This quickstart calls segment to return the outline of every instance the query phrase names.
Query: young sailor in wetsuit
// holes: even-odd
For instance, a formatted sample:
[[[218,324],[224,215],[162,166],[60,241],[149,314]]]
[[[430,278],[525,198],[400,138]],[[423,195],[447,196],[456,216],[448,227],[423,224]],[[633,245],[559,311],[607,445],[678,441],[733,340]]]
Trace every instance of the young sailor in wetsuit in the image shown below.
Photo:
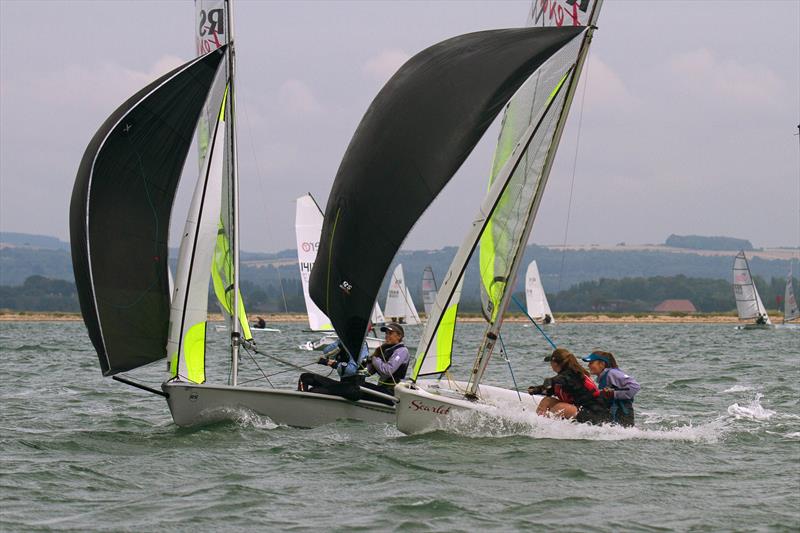
[[[359,355],[358,361],[354,361],[343,348],[340,340],[323,349],[323,356],[316,363],[335,369],[340,377],[339,381],[311,372],[300,374],[297,390],[301,391],[341,396],[352,401],[358,401],[361,397],[360,387],[364,377],[357,372],[364,363],[368,354],[366,343],[363,344]]]
[[[392,396],[394,395],[394,386],[405,377],[410,360],[410,353],[403,343],[404,333],[403,327],[395,323],[390,323],[380,328],[385,334],[385,341],[372,355],[367,362],[367,371],[369,375],[378,374],[379,379],[377,385],[366,382],[361,386]],[[373,400],[392,405],[395,403],[377,398]]]
[[[619,369],[613,353],[596,350],[581,360],[589,363],[589,372],[596,377],[601,399],[609,408],[611,416],[613,422],[626,427],[634,427],[634,417],[633,400],[636,393],[640,390],[640,386],[636,380]]]
[[[543,416],[549,414],[570,419],[574,418],[579,422],[583,422],[599,424],[610,421],[610,411],[600,401],[600,392],[586,370],[580,364],[572,353],[565,349],[559,348],[554,351],[551,356],[544,359],[550,362],[552,370],[558,375],[547,379],[541,386],[529,387],[528,394],[541,394],[547,396],[540,401],[536,413]]]

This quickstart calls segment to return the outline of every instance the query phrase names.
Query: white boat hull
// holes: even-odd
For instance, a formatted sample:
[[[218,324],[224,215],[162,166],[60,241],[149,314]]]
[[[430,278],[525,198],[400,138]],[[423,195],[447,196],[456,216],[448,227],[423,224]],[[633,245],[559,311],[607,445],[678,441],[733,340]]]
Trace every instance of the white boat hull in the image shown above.
[[[395,394],[398,399],[396,418],[398,430],[406,434],[416,434],[445,428],[452,425],[451,420],[460,414],[465,415],[475,411],[493,417],[502,417],[509,408],[517,412],[534,412],[541,397],[502,388],[484,385],[479,385],[479,399],[473,401],[465,399],[462,391],[466,389],[466,382],[449,382],[433,380],[419,380],[415,383],[403,382],[395,386]]]
[[[353,402],[340,397],[299,391],[176,382],[164,382],[161,389],[168,395],[167,400],[174,422],[180,426],[185,427],[241,418],[242,411],[249,411],[268,418],[277,424],[306,428],[316,427],[344,419],[361,420],[368,423],[393,423],[395,419],[395,408],[384,404],[363,400]]]
[[[737,330],[762,330],[775,329],[776,326],[773,324],[757,324],[753,323],[751,324],[747,324],[735,326]]]
[[[800,323],[783,323],[781,324],[776,324],[774,327],[777,329],[796,330],[800,330]]]

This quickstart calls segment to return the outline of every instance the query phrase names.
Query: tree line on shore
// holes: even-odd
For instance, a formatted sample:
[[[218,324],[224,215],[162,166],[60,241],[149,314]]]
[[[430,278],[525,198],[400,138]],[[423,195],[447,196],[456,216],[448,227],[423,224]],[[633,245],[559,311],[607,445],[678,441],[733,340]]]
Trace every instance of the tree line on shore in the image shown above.
[[[736,309],[731,283],[720,279],[694,278],[678,275],[584,281],[554,294],[547,295],[554,312],[637,312],[650,311],[665,299],[686,299],[691,301],[700,313],[727,313]],[[74,282],[34,275],[28,277],[21,286],[0,286],[0,309],[15,311],[60,312],[76,312],[80,310]],[[305,307],[301,284],[297,279],[243,281],[241,287],[249,312],[280,313],[305,313]],[[784,292],[785,278],[771,278],[768,282],[757,275],[754,279],[763,301],[768,308],[779,308]],[[465,312],[480,312],[480,301],[476,295],[462,300],[460,309]],[[215,299],[209,291],[209,311],[217,311]],[[411,293],[417,304],[421,310],[421,295]],[[524,294],[518,293],[517,298],[524,302]],[[796,278],[793,285],[798,286]]]

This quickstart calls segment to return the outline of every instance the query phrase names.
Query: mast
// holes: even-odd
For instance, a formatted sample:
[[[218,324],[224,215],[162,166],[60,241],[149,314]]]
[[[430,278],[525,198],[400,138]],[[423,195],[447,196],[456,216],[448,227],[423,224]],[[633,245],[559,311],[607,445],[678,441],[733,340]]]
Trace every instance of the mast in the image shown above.
[[[229,86],[229,108],[230,116],[227,123],[229,130],[229,143],[228,148],[230,152],[231,177],[232,229],[233,241],[232,245],[233,267],[233,318],[231,326],[231,385],[236,387],[238,380],[238,371],[239,349],[241,338],[241,333],[239,321],[239,252],[240,248],[239,229],[239,203],[238,160],[235,121],[235,58],[232,4],[231,0],[225,0],[225,12],[227,17],[228,45],[227,55]]]
[[[579,51],[575,67],[566,92],[564,105],[561,111],[545,161],[542,172],[542,182],[536,191],[526,222],[524,229],[507,278],[509,285],[500,303],[496,319],[490,323],[484,336],[484,340],[478,351],[469,379],[465,396],[471,398],[477,397],[478,387],[491,357],[493,349],[499,337],[499,332],[513,292],[513,288],[524,253],[525,245],[528,240],[536,214],[538,210],[566,121],[593,35],[597,18],[602,4],[602,0],[597,0],[593,8],[589,21],[584,40]],[[520,151],[518,158],[522,157],[526,151]]]

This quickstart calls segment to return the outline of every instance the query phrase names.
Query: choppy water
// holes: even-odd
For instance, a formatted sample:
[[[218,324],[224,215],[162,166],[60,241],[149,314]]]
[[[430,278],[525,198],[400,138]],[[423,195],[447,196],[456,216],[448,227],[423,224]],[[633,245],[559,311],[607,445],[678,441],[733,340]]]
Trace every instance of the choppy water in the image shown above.
[[[523,529],[677,531],[763,530],[798,531],[800,522],[800,331],[735,331],[730,325],[559,325],[553,328],[557,341],[581,355],[599,347],[616,353],[623,369],[635,376],[644,387],[637,399],[637,429],[597,428],[531,416],[501,423],[476,419],[439,432],[409,437],[388,426],[347,421],[307,431],[280,426],[243,412],[239,421],[192,429],[174,427],[163,399],[101,377],[95,355],[81,323],[0,323],[0,456],[2,460],[0,523],[1,530],[288,530],[506,530]],[[534,331],[518,324],[506,324],[504,338],[519,386],[537,383],[551,372],[541,358],[548,350]],[[304,364],[313,357],[293,347],[311,337],[296,324],[282,325],[283,333],[259,336],[263,349]],[[514,387],[506,364],[496,359],[486,382]],[[460,329],[461,344],[471,353],[481,326],[469,323]],[[131,375],[155,385],[160,381],[160,364]],[[228,368],[221,362],[210,373],[210,380],[224,382]],[[291,384],[297,378],[294,371],[271,377],[276,384]],[[269,374],[281,369],[261,356],[259,363]],[[256,376],[254,363],[245,360],[244,377]]]

